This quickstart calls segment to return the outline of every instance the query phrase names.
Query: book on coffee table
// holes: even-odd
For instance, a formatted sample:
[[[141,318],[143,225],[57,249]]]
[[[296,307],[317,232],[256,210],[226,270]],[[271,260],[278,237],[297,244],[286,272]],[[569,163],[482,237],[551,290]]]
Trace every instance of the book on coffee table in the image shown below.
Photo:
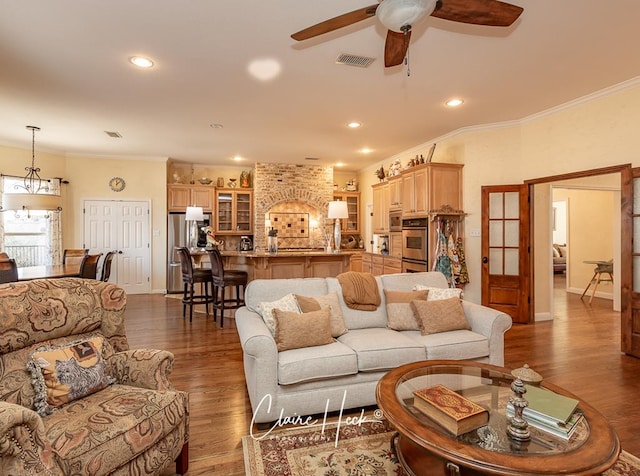
[[[414,407],[438,423],[450,432],[457,436],[488,424],[489,412],[479,405],[443,385],[436,385],[414,391]]]
[[[534,417],[539,420],[542,420],[551,424],[562,423],[567,423],[572,416],[578,405],[579,401],[573,398],[568,397],[540,387],[531,385],[525,385],[526,391],[523,397],[527,400],[528,405],[524,410],[523,415]]]

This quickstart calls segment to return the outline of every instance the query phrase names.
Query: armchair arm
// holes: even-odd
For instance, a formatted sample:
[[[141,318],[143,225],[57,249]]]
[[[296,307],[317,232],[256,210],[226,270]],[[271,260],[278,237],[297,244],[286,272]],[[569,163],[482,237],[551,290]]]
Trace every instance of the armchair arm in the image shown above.
[[[0,400],[0,474],[29,474],[47,476],[59,475],[63,473],[56,463],[51,446],[46,437],[41,417],[35,412],[25,407]]]
[[[108,361],[111,376],[116,379],[117,383],[162,391],[174,389],[168,378],[172,369],[174,358],[172,353],[164,350],[146,349],[136,349],[119,352],[111,356]]]

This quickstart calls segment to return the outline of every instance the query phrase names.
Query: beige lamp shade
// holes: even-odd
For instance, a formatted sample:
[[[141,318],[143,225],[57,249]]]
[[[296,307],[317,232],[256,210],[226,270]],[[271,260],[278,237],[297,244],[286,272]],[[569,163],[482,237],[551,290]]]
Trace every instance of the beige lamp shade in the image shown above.
[[[185,220],[190,221],[200,221],[204,220],[204,216],[203,209],[202,207],[187,207],[186,210]]]
[[[327,218],[334,219],[338,218],[340,219],[349,217],[347,203],[344,201],[330,201],[328,207],[328,213]]]

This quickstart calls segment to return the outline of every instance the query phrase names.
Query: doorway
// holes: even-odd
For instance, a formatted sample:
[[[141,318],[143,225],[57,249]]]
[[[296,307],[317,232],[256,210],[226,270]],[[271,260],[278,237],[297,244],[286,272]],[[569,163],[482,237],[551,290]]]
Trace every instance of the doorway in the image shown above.
[[[111,276],[109,281],[117,284],[129,294],[138,294],[149,293],[151,289],[150,263],[151,259],[150,236],[150,204],[146,201],[118,201],[84,200],[84,232],[83,239],[85,248],[89,248],[91,253],[101,253],[105,256],[108,251],[116,251],[111,270]]]
[[[535,321],[553,319],[555,288],[560,285],[566,293],[582,295],[594,276],[595,263],[614,259],[614,280],[598,287],[594,297],[608,299],[613,310],[621,311],[621,282],[619,273],[621,260],[621,172],[584,177],[570,178],[535,184],[533,188],[534,202],[534,275]],[[592,284],[583,300],[585,305],[589,305],[594,288]]]

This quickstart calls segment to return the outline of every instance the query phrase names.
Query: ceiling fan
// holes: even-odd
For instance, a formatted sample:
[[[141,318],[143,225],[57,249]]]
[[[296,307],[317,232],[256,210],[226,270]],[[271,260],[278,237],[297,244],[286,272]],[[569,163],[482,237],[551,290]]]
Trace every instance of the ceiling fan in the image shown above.
[[[388,29],[385,45],[385,67],[395,66],[402,63],[406,55],[410,39],[412,26],[424,17],[429,15],[443,19],[465,23],[490,26],[509,26],[519,17],[524,8],[496,0],[382,0],[379,4],[368,6],[321,22],[291,35],[293,39],[299,41],[308,39],[345,27],[374,16]]]

